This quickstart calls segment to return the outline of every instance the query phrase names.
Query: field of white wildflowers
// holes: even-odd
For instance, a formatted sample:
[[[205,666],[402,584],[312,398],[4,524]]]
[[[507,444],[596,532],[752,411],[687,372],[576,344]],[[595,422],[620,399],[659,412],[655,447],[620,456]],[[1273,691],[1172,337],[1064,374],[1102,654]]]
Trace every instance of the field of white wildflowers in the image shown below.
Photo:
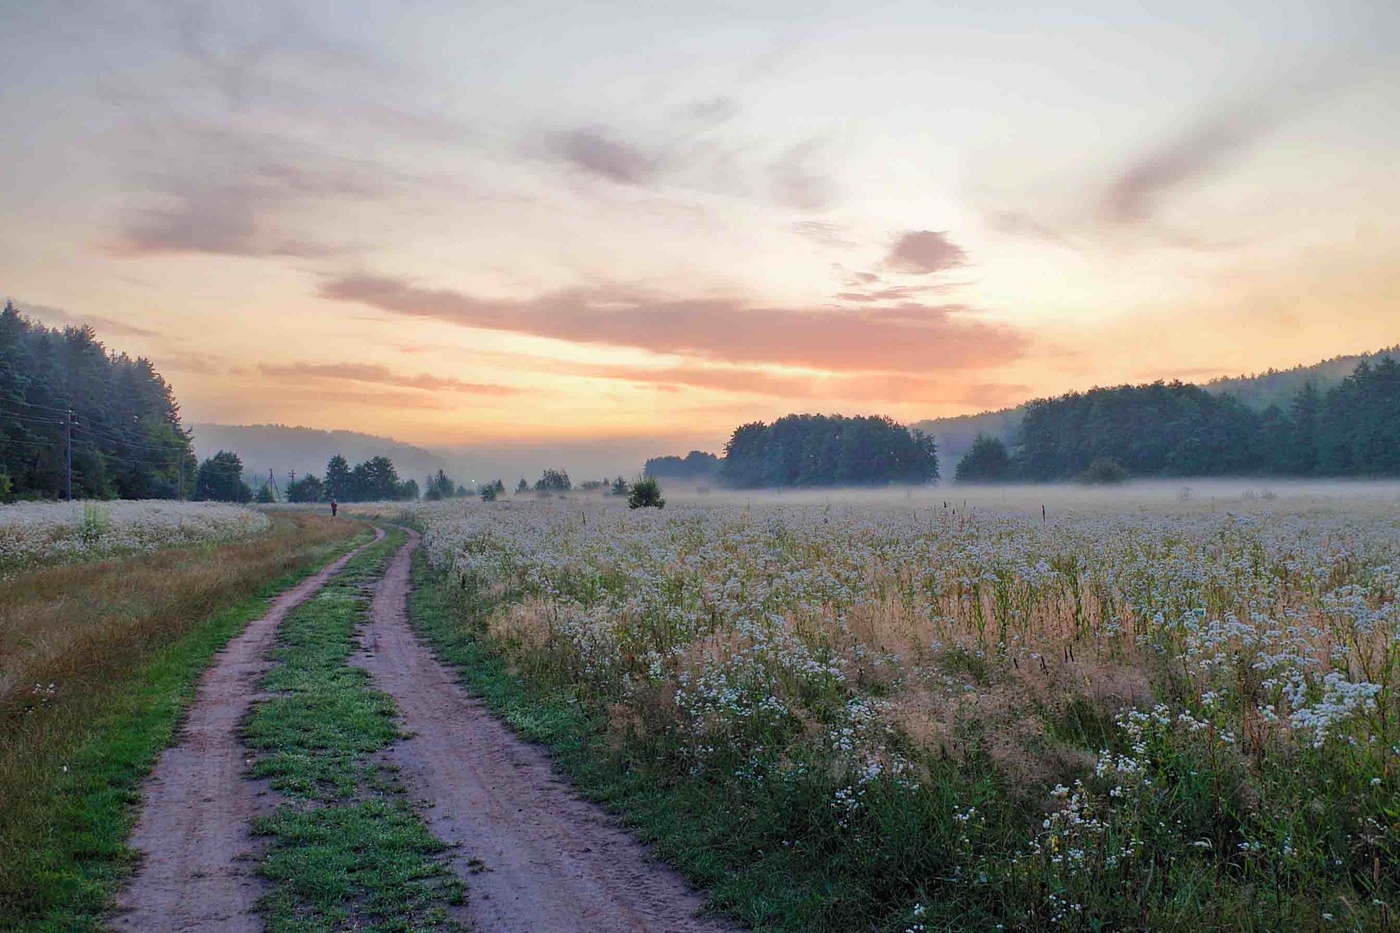
[[[0,506],[0,575],[8,575],[36,567],[79,562],[107,557],[115,554],[195,544],[235,541],[260,533],[269,527],[269,519],[259,512],[239,506],[214,503],[159,500],[117,502],[24,502]]]
[[[611,744],[672,784],[706,783],[722,798],[730,833],[748,834],[754,850],[730,869],[797,872],[798,860],[829,863],[827,912],[802,921],[885,929],[1385,928],[1400,884],[1400,601],[1400,500],[1389,494],[1358,500],[1194,502],[1184,493],[1177,502],[1118,506],[1103,502],[1045,515],[916,499],[834,503],[677,503],[663,511],[626,509],[596,498],[420,506],[428,561],[463,590],[497,598],[484,636],[522,678],[557,684],[604,723]]]

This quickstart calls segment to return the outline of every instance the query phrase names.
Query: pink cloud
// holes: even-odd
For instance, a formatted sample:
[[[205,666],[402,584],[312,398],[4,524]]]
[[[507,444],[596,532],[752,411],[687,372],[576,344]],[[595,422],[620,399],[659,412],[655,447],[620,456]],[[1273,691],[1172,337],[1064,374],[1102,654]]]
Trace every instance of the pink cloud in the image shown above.
[[[324,298],[364,305],[398,316],[436,320],[464,326],[557,339],[574,343],[628,347],[727,362],[784,364],[836,371],[875,371],[905,373],[970,369],[1006,363],[1021,357],[1028,343],[1027,336],[1007,325],[980,320],[963,305],[903,303],[866,309],[755,307],[731,298],[679,299],[616,286],[566,289],[524,300],[484,298],[453,290],[422,288],[397,278],[357,274],[329,280],[320,288]]]

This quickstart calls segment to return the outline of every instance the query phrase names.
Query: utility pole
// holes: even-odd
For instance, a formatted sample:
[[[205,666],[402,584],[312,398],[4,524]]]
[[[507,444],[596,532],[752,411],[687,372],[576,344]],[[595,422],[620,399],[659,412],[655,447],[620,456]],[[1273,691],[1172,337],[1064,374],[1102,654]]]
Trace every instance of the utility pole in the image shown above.
[[[72,502],[72,435],[73,413],[70,407],[67,411],[67,416],[65,424],[66,446],[66,497],[68,501]]]

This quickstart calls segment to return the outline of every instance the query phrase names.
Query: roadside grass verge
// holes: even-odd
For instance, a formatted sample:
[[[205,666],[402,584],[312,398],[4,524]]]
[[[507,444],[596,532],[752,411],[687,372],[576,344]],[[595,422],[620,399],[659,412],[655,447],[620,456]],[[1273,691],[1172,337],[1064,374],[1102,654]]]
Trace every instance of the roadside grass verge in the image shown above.
[[[353,638],[368,608],[368,591],[407,535],[392,527],[386,539],[353,559],[334,581],[288,616],[279,634],[278,663],[261,686],[277,695],[256,705],[245,730],[246,745],[258,755],[253,774],[267,778],[283,798],[275,812],[257,821],[255,832],[271,842],[259,869],[274,885],[259,907],[270,932],[351,929],[373,931],[454,929],[446,906],[463,902],[464,888],[441,859],[446,847],[428,831],[394,773],[374,755],[400,738],[394,704],[387,695],[370,688],[368,673],[347,663],[355,648]]]
[[[198,679],[218,651],[249,622],[265,613],[268,601],[366,536],[364,526],[317,517],[278,515],[269,534],[253,542],[150,554],[48,570],[7,581],[0,593],[0,666],[12,688],[0,696],[0,917],[6,930],[97,930],[117,885],[131,869],[133,856],[125,844],[135,819],[142,781],[169,743]]]

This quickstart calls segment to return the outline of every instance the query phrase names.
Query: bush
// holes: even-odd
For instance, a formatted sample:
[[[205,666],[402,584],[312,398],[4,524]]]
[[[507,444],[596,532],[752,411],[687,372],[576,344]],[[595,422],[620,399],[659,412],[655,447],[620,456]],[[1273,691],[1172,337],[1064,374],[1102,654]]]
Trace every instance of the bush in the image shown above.
[[[480,498],[486,502],[491,502],[496,500],[498,493],[497,488],[495,484],[487,484],[482,489],[480,493]]]
[[[12,482],[7,473],[0,472],[0,501],[9,499],[12,488]]]
[[[985,434],[978,434],[970,450],[958,463],[955,472],[955,480],[959,483],[994,483],[1006,480],[1010,473],[1010,459],[1005,443],[999,439]]]
[[[650,507],[659,508],[664,508],[665,500],[661,495],[661,487],[655,478],[645,477],[632,484],[628,499],[629,508],[633,509]]]
[[[1094,459],[1089,465],[1077,478],[1078,482],[1090,485],[1102,485],[1126,482],[1130,477],[1129,471],[1121,462],[1113,458],[1100,457]]]
[[[271,504],[277,502],[270,483],[264,483],[258,490],[253,500],[260,504]]]

